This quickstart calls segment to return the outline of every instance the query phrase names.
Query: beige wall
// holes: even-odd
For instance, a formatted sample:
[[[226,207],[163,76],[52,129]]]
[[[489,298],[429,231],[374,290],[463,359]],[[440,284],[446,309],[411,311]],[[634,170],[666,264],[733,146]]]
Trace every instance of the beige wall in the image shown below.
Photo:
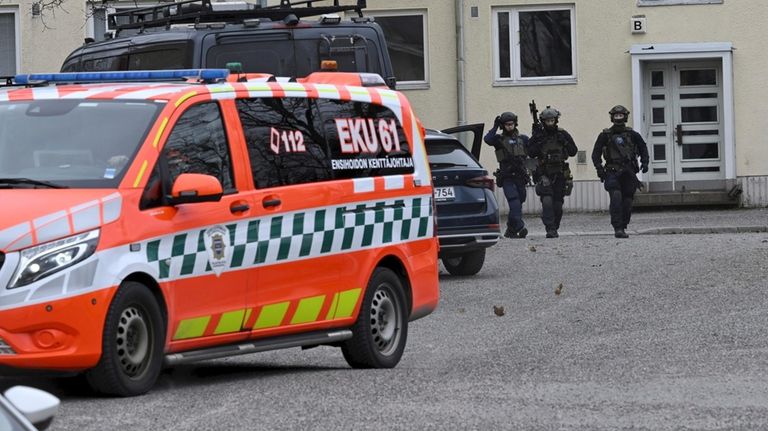
[[[590,153],[597,133],[609,124],[607,112],[615,103],[632,107],[632,89],[631,58],[627,51],[633,44],[712,42],[731,42],[735,48],[733,58],[736,159],[737,176],[768,175],[768,139],[760,128],[768,116],[768,104],[763,102],[768,96],[768,58],[763,51],[762,27],[768,20],[768,8],[763,0],[725,0],[723,4],[705,5],[638,7],[636,0],[574,0],[570,2],[557,2],[542,0],[475,0],[464,1],[466,77],[466,122],[490,122],[500,111],[513,110],[521,117],[521,129],[529,130],[528,102],[535,98],[540,108],[550,104],[562,112],[561,126],[570,131],[580,148]],[[492,6],[575,4],[577,84],[498,86],[493,84]],[[426,126],[445,127],[457,122],[456,83],[454,0],[420,0],[413,7],[428,7],[429,33],[430,90],[406,91]],[[414,2],[401,1],[369,0],[369,9],[406,8]],[[631,34],[630,17],[645,14],[647,26],[646,34]],[[589,163],[575,166],[576,179],[594,179],[594,171]],[[487,152],[482,161],[491,167],[495,162]],[[479,17],[469,17],[472,5],[478,7]]]
[[[632,89],[631,58],[627,52],[633,44],[702,42],[731,42],[735,48],[733,58],[736,140],[736,175],[768,175],[768,139],[760,129],[768,115],[768,105],[764,101],[768,95],[768,58],[762,50],[762,28],[768,17],[765,0],[725,0],[724,4],[645,7],[638,7],[635,0],[574,0],[570,2],[556,2],[541,0],[475,0],[464,1],[466,60],[466,90],[467,122],[490,122],[500,111],[513,110],[521,117],[521,128],[528,132],[530,125],[528,103],[535,98],[540,108],[550,104],[562,112],[561,126],[570,131],[580,149],[590,154],[596,136],[601,129],[610,125],[607,112],[615,103],[632,107]],[[493,84],[492,7],[501,4],[505,6],[547,4],[575,4],[577,84],[498,86]],[[456,103],[450,100],[448,95],[455,95],[455,55],[449,46],[455,36],[454,0],[422,0],[417,4],[429,6],[431,87],[427,92],[408,92],[425,124],[441,126],[456,121]],[[646,15],[647,34],[631,34],[630,19],[634,15]],[[575,166],[576,179],[594,179],[594,169],[588,164]],[[372,9],[384,4],[401,5],[408,2],[399,1],[368,0]],[[490,167],[496,163],[488,151],[482,159]],[[469,17],[472,5],[478,7],[479,17]]]
[[[479,7],[480,17],[467,19],[467,46],[480,48],[467,50],[468,75],[473,77],[468,83],[469,121],[489,120],[496,111],[511,109],[527,118],[528,102],[535,98],[540,107],[550,103],[562,112],[561,126],[570,131],[580,149],[590,152],[597,134],[602,128],[610,125],[607,112],[615,103],[632,107],[631,60],[628,51],[632,44],[699,42],[732,42],[736,50],[734,54],[734,71],[737,165],[737,175],[768,175],[768,155],[766,138],[760,132],[760,126],[768,114],[768,104],[764,103],[768,81],[761,71],[768,70],[768,59],[761,51],[762,23],[768,22],[768,9],[762,0],[728,0],[719,5],[636,7],[636,0],[575,0],[576,22],[576,48],[578,83],[561,85],[495,87],[492,83],[491,7],[499,1],[478,0],[471,3]],[[634,15],[646,15],[647,34],[633,35],[630,30],[630,18]],[[576,167],[577,179],[594,178],[593,170],[590,164]],[[552,4],[541,0],[507,0],[504,5]],[[520,121],[527,129],[530,121]]]
[[[422,11],[427,10],[429,89],[404,90],[425,127],[442,129],[457,125],[457,93],[455,19],[454,15],[453,0],[412,1],[402,0],[369,0],[366,11],[373,14],[391,11]]]
[[[19,35],[21,51],[20,56],[20,63],[17,67],[20,73],[30,73],[53,72],[58,71],[65,57],[75,48],[82,44],[86,33],[86,14],[84,10],[84,2],[75,0],[64,0],[62,7],[55,11],[45,10],[41,16],[32,16],[31,12],[33,2],[29,0],[18,1],[0,0],[0,9],[7,8],[13,8],[18,11]]]

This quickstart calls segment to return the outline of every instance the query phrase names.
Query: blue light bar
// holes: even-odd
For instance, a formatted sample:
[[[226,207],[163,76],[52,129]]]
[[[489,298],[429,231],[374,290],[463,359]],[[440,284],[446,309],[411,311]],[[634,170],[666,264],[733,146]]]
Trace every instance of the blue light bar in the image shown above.
[[[163,81],[189,79],[197,79],[208,82],[217,80],[226,79],[229,75],[228,69],[184,69],[182,70],[161,70],[127,71],[89,72],[58,73],[44,74],[22,74],[16,75],[14,79],[17,84],[25,85],[37,82],[104,82],[139,81],[155,81],[159,80]]]

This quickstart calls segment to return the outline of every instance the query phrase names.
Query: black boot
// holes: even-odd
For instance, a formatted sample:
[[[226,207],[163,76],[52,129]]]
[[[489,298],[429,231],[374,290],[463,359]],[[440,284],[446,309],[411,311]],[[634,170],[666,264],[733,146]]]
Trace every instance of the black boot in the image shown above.
[[[546,233],[546,238],[558,238],[559,236],[557,230],[553,228],[547,228]]]
[[[509,238],[515,238],[516,236],[516,234],[511,227],[508,226],[503,235],[504,237]]]
[[[615,228],[615,232],[614,236],[617,238],[628,238],[628,235],[623,228]]]
[[[513,239],[516,238],[524,238],[527,236],[528,232],[527,228],[523,227],[519,230],[518,231],[514,231],[511,227],[508,226],[504,234],[504,237]]]

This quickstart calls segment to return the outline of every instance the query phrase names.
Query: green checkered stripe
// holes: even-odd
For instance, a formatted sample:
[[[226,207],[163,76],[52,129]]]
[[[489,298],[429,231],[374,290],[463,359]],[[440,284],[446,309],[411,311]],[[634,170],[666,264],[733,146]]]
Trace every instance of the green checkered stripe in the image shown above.
[[[316,257],[329,254],[377,247],[425,238],[433,235],[432,195],[423,195],[398,199],[362,202],[350,205],[327,207],[241,221],[224,225],[230,234],[227,249],[228,264],[225,270],[230,270]],[[198,275],[213,272],[209,262],[209,252],[205,249],[204,233],[211,225],[150,240],[145,243],[147,262],[157,265],[160,280]]]

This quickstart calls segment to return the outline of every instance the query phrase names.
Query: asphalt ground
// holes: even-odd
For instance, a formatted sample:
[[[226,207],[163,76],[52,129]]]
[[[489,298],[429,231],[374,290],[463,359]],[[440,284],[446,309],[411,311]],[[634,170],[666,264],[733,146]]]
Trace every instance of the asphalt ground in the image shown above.
[[[561,239],[545,239],[537,220],[527,219],[533,232],[527,239],[505,239],[489,250],[483,270],[473,277],[452,277],[440,269],[441,303],[434,313],[410,324],[407,348],[400,364],[392,370],[351,370],[337,348],[290,349],[191,364],[164,371],[154,390],[144,396],[125,399],[97,397],[87,391],[79,379],[0,379],[0,387],[23,383],[49,390],[63,400],[51,430],[210,430],[217,429],[292,430],[296,429],[341,430],[415,429],[438,430],[604,430],[627,429],[676,430],[768,429],[768,237],[768,233],[633,234],[629,239],[617,239],[599,232],[609,232],[608,214],[565,214]],[[632,229],[765,226],[766,210],[637,212]]]
[[[652,210],[635,209],[626,232],[631,235],[685,234],[732,233],[768,232],[768,208],[734,209],[708,209],[695,208],[691,209]],[[559,235],[613,235],[613,229],[610,223],[610,215],[606,212],[566,212],[561,222]],[[539,214],[524,214],[523,218],[530,235],[542,237],[546,234]],[[501,215],[502,225],[506,220],[506,215]]]

